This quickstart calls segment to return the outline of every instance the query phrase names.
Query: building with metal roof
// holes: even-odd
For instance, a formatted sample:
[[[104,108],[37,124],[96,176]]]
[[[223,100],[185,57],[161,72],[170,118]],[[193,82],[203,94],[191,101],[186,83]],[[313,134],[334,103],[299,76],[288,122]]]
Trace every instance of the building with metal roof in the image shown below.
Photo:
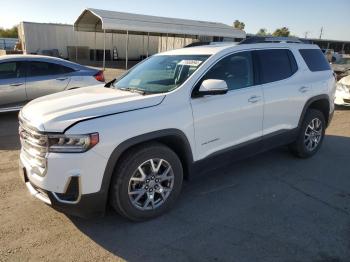
[[[221,23],[183,19],[172,18],[144,15],[103,10],[88,8],[83,11],[74,24],[74,29],[77,31],[102,32],[124,32],[129,31],[130,34],[142,34],[146,33],[152,35],[168,34],[181,36],[186,35],[237,38],[245,39],[245,32],[228,25]]]
[[[105,61],[123,60],[127,69],[128,67],[128,60],[139,60],[159,52],[180,48],[197,41],[215,42],[224,41],[238,42],[246,37],[245,32],[234,28],[232,26],[221,23],[162,17],[103,10],[89,8],[82,11],[73,25],[45,23],[21,22],[18,27],[19,37],[21,43],[25,54],[40,54],[58,56],[86,64],[97,65],[97,61],[103,61],[103,67],[105,67]]]
[[[149,36],[159,36],[162,41],[165,35],[166,46],[165,51],[172,47],[168,46],[169,38],[183,37],[184,38],[189,37],[193,39],[200,39],[204,37],[210,38],[210,41],[222,41],[226,39],[233,41],[239,41],[245,38],[246,35],[244,31],[236,29],[231,26],[220,23],[163,17],[126,13],[88,8],[81,13],[74,24],[74,31],[95,32],[103,32],[105,40],[106,38],[106,34],[121,33],[126,34],[126,51],[125,55],[127,68],[128,66],[129,35],[147,35],[147,52],[146,56],[148,56],[149,42]],[[104,51],[106,48],[106,42],[104,39]],[[163,44],[161,43],[162,48],[160,49],[163,51]]]

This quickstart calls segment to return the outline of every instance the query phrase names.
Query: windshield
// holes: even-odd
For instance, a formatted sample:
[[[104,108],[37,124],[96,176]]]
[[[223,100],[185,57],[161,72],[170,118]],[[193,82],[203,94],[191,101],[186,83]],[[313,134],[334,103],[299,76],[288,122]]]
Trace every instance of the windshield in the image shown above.
[[[131,91],[137,91],[145,93],[162,93],[171,91],[177,88],[191,76],[210,55],[163,55],[158,56],[153,56],[137,66],[120,79],[113,83],[114,88]]]
[[[342,58],[337,62],[335,63],[337,64],[350,65],[350,58]]]

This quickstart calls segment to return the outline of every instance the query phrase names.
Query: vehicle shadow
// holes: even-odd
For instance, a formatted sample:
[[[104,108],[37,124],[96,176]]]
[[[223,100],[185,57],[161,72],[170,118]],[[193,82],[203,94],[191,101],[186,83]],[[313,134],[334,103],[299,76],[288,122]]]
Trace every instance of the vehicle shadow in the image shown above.
[[[335,110],[340,111],[345,111],[350,110],[350,107],[349,106],[345,106],[335,105]]]
[[[20,148],[20,143],[18,133],[18,112],[13,112],[9,113],[0,113],[0,150],[19,150]]]
[[[350,200],[350,180],[344,171],[348,169],[345,159],[349,160],[350,137],[331,136],[327,134],[322,149],[313,158],[300,160],[291,155],[285,146],[247,159],[199,174],[185,184],[181,195],[174,208],[166,214],[156,219],[140,223],[129,222],[110,210],[104,218],[86,220],[73,217],[69,217],[77,228],[100,246],[117,256],[129,261],[251,261],[268,260],[285,261],[290,258],[294,261],[323,261],[324,256],[334,258],[338,261],[349,256],[347,233],[340,233],[349,230]],[[328,236],[335,236],[325,238],[321,229],[326,227]]]

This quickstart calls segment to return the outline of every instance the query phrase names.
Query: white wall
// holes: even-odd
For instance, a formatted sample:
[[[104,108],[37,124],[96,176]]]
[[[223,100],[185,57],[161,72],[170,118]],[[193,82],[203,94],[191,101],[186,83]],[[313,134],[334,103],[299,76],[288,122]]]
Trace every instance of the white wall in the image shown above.
[[[187,45],[195,41],[194,39],[186,37],[162,36],[160,37],[159,38],[159,45],[158,52],[163,52],[169,50],[177,49]]]
[[[58,49],[63,57],[67,57],[67,46],[86,46],[92,49],[103,49],[104,43],[103,33],[96,33],[96,47],[95,44],[95,32],[77,32],[73,30],[73,26],[69,25],[53,24],[46,24],[23,22],[19,26],[19,38],[21,39],[25,53],[35,53],[41,50]],[[128,52],[129,59],[139,59],[140,55],[146,54],[147,46],[147,37],[143,40],[143,36],[135,35],[129,35],[129,45]],[[106,32],[106,49],[112,49],[117,46],[119,57],[123,59],[125,58],[126,44],[126,34],[113,34],[113,43],[112,40],[112,34]],[[151,55],[158,52],[158,37],[150,36],[149,47],[149,54]]]
[[[67,50],[67,46],[86,46],[92,49],[103,49],[104,43],[103,33],[96,33],[96,48],[95,45],[95,32],[75,32],[72,25],[56,24],[45,24],[39,23],[21,22],[19,26],[19,38],[21,39],[25,53],[36,53],[41,50],[58,49],[60,53],[63,57],[68,57]],[[186,38],[184,43],[184,37],[168,37],[168,44],[166,44],[166,36],[159,37],[155,36],[150,36],[149,45],[149,56],[158,52],[179,48],[192,42],[192,38]],[[129,59],[139,59],[141,55],[146,55],[147,51],[147,36],[135,35],[129,35],[129,42],[128,55]],[[106,49],[112,50],[115,46],[118,51],[119,58],[125,59],[126,47],[126,34],[116,34],[106,33]]]

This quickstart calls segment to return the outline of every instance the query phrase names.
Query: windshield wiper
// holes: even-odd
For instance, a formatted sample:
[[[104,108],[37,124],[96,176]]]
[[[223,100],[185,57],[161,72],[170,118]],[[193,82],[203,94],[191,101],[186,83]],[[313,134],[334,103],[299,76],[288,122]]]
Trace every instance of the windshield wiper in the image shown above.
[[[128,87],[129,88],[117,88],[123,91],[127,91],[135,93],[138,93],[142,95],[146,95],[147,93],[147,92],[141,89],[132,88]]]

